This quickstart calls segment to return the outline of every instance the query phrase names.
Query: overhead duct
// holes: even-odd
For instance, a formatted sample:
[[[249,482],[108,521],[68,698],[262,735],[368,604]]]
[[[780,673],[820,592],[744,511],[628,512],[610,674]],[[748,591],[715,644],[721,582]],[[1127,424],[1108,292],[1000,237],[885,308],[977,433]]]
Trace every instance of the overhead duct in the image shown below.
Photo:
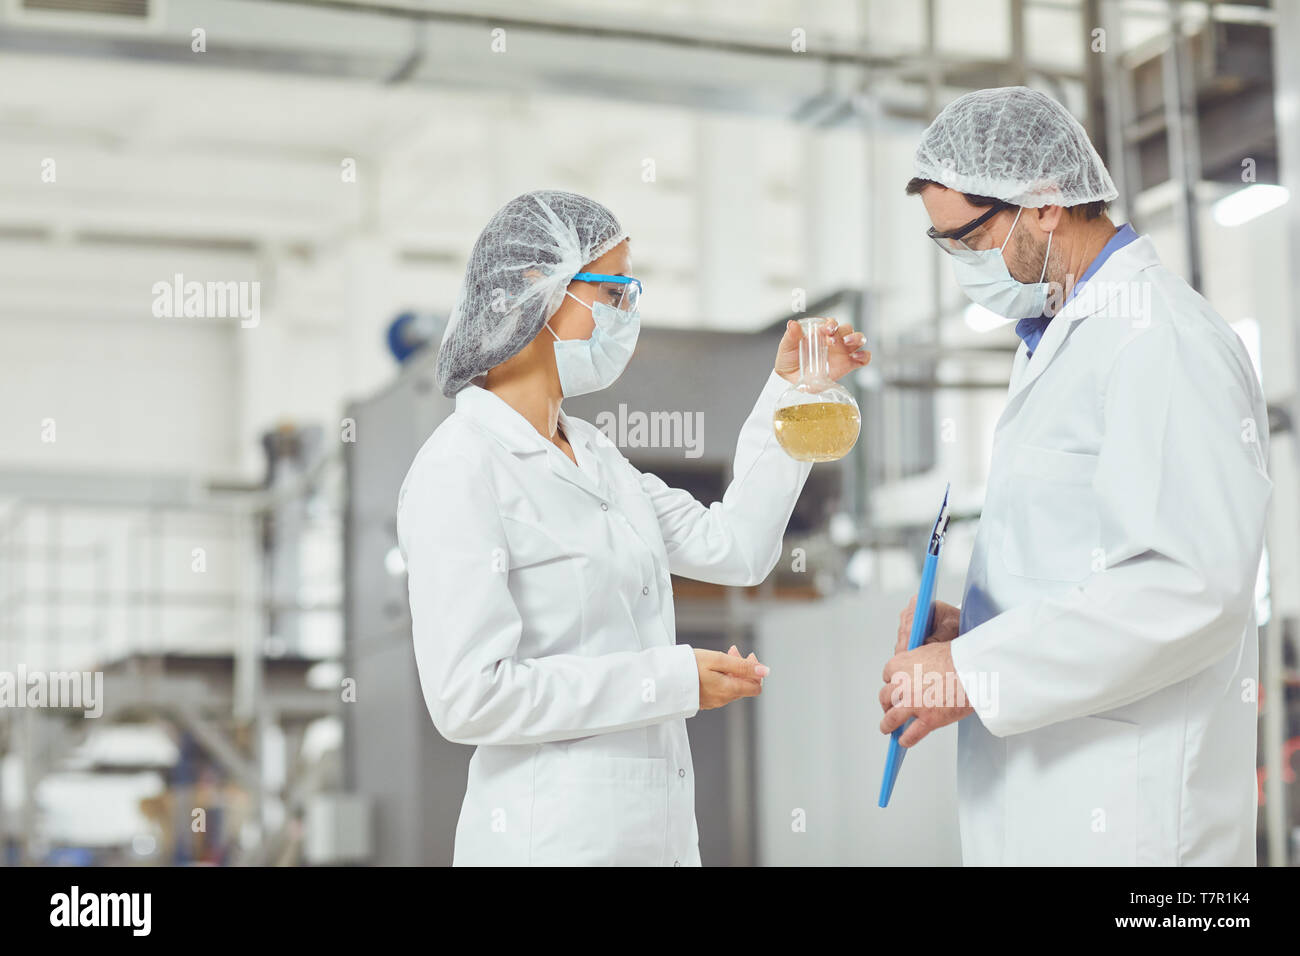
[[[402,84],[602,96],[617,100],[809,119],[820,126],[858,121],[857,98],[869,74],[879,115],[926,123],[923,92],[931,81],[948,88],[1012,83],[1018,74],[1014,65],[995,59],[942,54],[901,56],[863,49],[859,39],[823,33],[808,38],[806,50],[797,53],[770,30],[745,30],[704,24],[690,29],[650,29],[638,18],[593,11],[577,22],[502,10],[437,7],[421,4],[281,0],[252,3],[240,0],[127,0],[22,0],[26,4],[51,4],[45,11],[8,7],[8,21],[20,29],[0,31],[0,51],[192,63],[191,31],[200,25],[212,41],[202,55],[204,66]],[[146,17],[95,15],[93,8],[142,3]],[[1078,72],[1035,63],[1032,73],[1058,80],[1080,80]],[[505,31],[510,56],[489,55],[492,30]],[[133,37],[105,36],[118,18],[140,24]]]
[[[9,17],[16,23],[38,27],[60,28],[92,33],[99,32],[120,33],[124,31],[153,32],[162,21],[164,0],[17,0],[9,7]]]
[[[1276,182],[1278,173],[1274,103],[1272,27],[1261,24],[1210,21],[1186,40],[1189,80],[1193,89],[1188,98],[1194,98],[1201,176],[1203,180],[1241,185],[1243,157],[1254,161],[1253,174],[1259,182]],[[1130,146],[1135,150],[1139,192],[1170,180],[1169,128],[1165,111],[1167,71],[1163,64],[1171,49],[1167,47],[1138,61],[1131,70],[1132,101],[1127,132]]]

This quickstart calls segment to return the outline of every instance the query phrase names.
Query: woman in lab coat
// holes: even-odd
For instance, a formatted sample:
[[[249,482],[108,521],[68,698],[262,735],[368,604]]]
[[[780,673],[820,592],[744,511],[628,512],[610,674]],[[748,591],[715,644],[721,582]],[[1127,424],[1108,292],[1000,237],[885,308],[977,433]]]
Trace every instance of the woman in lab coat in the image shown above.
[[[635,467],[591,424],[564,414],[561,399],[610,386],[632,356],[637,336],[640,284],[632,277],[628,235],[604,206],[572,193],[542,190],[517,197],[496,213],[477,241],[437,360],[438,385],[457,405],[417,453],[398,496],[398,537],[408,570],[415,653],[425,701],[436,728],[450,741],[476,745],[456,834],[454,864],[699,864],[693,771],[684,718],[760,692],[766,669],[755,659],[677,645],[670,573],[737,587],[760,583],[780,559],[782,534],[811,466],[789,458],[774,441],[771,423],[777,397],[797,377],[799,326],[791,321],[737,444],[732,481],[721,502],[707,506]],[[842,324],[829,333],[832,374],[837,378],[869,361],[860,334]]]

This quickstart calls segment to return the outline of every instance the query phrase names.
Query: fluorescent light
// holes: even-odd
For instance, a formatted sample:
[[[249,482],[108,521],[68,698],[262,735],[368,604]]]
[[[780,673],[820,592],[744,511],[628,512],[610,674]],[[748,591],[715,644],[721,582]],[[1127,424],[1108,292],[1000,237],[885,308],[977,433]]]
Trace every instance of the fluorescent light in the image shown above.
[[[1214,219],[1219,225],[1229,227],[1241,225],[1285,204],[1289,199],[1289,192],[1285,187],[1278,185],[1255,183],[1228,195],[1217,201],[1213,207]]]
[[[972,302],[965,309],[963,314],[964,322],[968,327],[977,332],[988,332],[1010,323],[1012,320],[1003,317],[982,306]]]

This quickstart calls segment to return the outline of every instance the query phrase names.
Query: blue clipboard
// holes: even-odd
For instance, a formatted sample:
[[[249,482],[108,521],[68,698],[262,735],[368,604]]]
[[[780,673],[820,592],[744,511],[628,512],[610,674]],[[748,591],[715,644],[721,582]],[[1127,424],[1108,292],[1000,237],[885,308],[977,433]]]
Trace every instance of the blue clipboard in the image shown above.
[[[950,482],[946,487],[942,504],[927,548],[907,650],[912,650],[922,645],[933,629],[934,613],[934,595],[938,563],[949,519]],[[882,778],[878,806],[882,808],[887,807],[907,750],[898,743],[902,735],[915,718],[910,718],[903,725],[893,731],[889,740],[887,757]]]

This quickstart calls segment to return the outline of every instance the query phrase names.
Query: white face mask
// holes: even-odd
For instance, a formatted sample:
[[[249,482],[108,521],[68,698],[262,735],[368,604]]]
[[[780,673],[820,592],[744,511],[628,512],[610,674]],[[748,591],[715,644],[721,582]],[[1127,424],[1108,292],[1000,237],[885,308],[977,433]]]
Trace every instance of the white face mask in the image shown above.
[[[566,398],[589,393],[608,387],[619,377],[629,362],[639,335],[639,311],[626,312],[600,302],[589,305],[570,293],[565,293],[592,311],[595,327],[589,339],[561,340],[547,322],[546,327],[556,339],[553,344],[562,394]]]
[[[1051,284],[1042,281],[1045,276],[1052,237],[1050,231],[1039,283],[1021,283],[1010,274],[1002,253],[1020,217],[1023,206],[1001,247],[994,249],[965,252],[953,255],[952,264],[955,278],[970,300],[1007,319],[1035,318],[1045,314]]]

